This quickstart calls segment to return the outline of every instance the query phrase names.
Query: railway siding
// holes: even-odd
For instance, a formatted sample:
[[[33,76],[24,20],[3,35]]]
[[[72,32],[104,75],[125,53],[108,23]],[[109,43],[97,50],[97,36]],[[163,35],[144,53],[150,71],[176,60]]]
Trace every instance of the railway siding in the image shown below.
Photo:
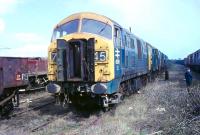
[[[28,113],[6,120],[1,121],[0,130],[4,134],[9,134],[13,133],[17,134],[64,134],[69,135],[76,134],[103,134],[107,135],[114,134],[118,135],[125,134],[195,134],[200,133],[200,118],[195,110],[195,104],[191,100],[191,96],[187,92],[184,79],[184,67],[180,65],[171,64],[169,71],[170,76],[169,81],[164,81],[164,77],[162,75],[153,82],[142,88],[140,94],[135,94],[125,98],[124,102],[119,105],[108,112],[104,113],[99,110],[98,109],[92,112],[87,110],[82,111],[78,110],[72,106],[64,109],[56,105],[50,105],[44,108],[37,110],[32,110]],[[195,82],[191,88],[194,92],[191,94],[199,95],[200,85],[199,87],[200,81],[195,79]],[[193,97],[196,101],[199,101],[199,97]]]

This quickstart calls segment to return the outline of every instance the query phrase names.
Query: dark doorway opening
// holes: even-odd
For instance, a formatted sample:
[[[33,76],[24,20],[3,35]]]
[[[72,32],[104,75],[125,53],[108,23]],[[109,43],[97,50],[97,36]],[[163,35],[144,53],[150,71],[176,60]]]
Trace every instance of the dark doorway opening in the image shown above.
[[[81,50],[81,45],[76,43],[71,43],[69,47],[69,51],[70,55],[69,54],[70,59],[69,57],[71,63],[70,63],[69,67],[70,66],[71,75],[69,76],[72,78],[81,78],[81,52],[82,48]]]
[[[94,48],[95,40],[96,39],[92,38],[88,40],[84,39],[77,39],[79,40],[74,39],[67,41],[62,39],[58,39],[57,42],[58,49],[57,56],[57,79],[60,81],[93,81],[94,79]]]

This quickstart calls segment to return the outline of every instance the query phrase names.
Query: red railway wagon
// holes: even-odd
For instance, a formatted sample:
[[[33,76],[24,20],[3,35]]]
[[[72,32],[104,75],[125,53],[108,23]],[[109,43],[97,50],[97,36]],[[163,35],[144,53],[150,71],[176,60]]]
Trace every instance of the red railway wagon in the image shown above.
[[[13,97],[17,103],[18,104],[19,104],[19,100],[18,91],[20,89],[32,89],[32,88],[44,86],[47,81],[47,60],[44,58],[30,58],[10,57],[0,57],[0,113],[2,114],[7,112],[13,108]]]
[[[29,90],[37,89],[39,87],[43,87],[47,82],[47,60],[46,58],[42,58],[38,57],[40,58],[28,58],[27,60],[28,70],[28,74],[27,74],[29,82],[28,89]]]
[[[3,57],[5,58],[0,58],[0,93],[1,95],[4,91],[4,89],[11,88],[9,89],[14,89],[16,87],[24,87],[28,85],[28,80],[26,76],[26,75],[28,72],[27,63],[27,59],[25,58],[15,58]]]
[[[47,60],[43,58],[28,58],[27,60],[28,70],[29,74],[37,74],[38,75],[42,74],[46,74],[47,70]]]

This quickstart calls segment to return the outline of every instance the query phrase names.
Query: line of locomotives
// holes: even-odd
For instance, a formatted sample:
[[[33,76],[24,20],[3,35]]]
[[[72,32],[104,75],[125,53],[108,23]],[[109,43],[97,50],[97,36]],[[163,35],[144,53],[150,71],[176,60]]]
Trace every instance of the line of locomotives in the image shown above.
[[[48,80],[47,79],[47,59],[45,58],[36,58],[10,57],[0,57],[0,115],[6,115],[13,109],[14,105],[14,102],[18,107],[19,103],[19,90],[21,89],[32,90],[36,88],[44,87]]]
[[[200,49],[195,52],[187,56],[188,57],[184,59],[185,65],[189,67],[195,71],[200,72]]]
[[[66,18],[56,25],[54,29],[52,39],[48,51],[48,74],[49,84],[45,87],[49,92],[54,94],[58,102],[65,104],[71,102],[80,105],[86,105],[91,102],[93,102],[105,108],[122,101],[124,94],[136,92],[143,85],[160,71],[165,70],[167,60],[167,56],[151,45],[120,26],[118,23],[104,16],[88,12],[82,12],[80,13],[74,14]]]

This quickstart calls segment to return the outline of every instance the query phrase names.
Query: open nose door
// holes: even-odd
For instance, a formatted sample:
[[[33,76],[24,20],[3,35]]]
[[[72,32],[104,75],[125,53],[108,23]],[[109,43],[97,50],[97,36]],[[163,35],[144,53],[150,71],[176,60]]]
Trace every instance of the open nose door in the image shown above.
[[[87,43],[87,55],[86,53],[87,57],[86,61],[87,63],[87,70],[88,68],[87,72],[88,76],[88,81],[94,82],[95,76],[94,78],[95,72],[94,74],[95,69],[94,64],[95,66],[94,57],[95,49],[94,51],[95,40],[94,38],[90,38]]]
[[[57,81],[67,81],[67,69],[68,65],[67,64],[68,58],[67,56],[69,48],[68,50],[68,48],[69,46],[67,41],[63,39],[57,39],[57,61],[56,59],[57,67]]]
[[[75,40],[75,39],[67,41],[63,39],[58,39],[57,42],[57,57],[56,61],[57,67],[57,81],[88,81],[93,82],[94,80],[94,46],[95,42],[94,38],[92,38],[88,40],[78,40],[80,39]]]

